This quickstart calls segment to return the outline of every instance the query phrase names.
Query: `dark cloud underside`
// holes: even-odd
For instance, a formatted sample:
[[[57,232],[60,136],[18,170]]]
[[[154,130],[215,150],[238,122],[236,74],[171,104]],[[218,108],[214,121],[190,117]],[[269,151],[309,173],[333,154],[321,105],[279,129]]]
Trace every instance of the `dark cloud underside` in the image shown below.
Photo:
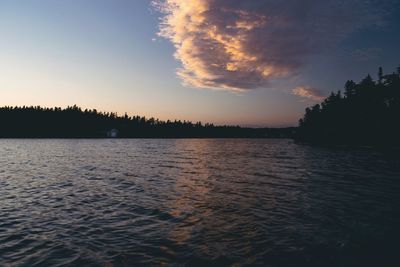
[[[160,34],[170,40],[176,47],[175,57],[182,63],[182,68],[178,69],[178,74],[186,85],[194,87],[239,90],[253,89],[267,86],[271,79],[295,73],[302,65],[307,56],[320,52],[336,43],[358,29],[382,25],[392,1],[330,0],[283,0],[161,0],[154,3],[165,13],[160,26]]]

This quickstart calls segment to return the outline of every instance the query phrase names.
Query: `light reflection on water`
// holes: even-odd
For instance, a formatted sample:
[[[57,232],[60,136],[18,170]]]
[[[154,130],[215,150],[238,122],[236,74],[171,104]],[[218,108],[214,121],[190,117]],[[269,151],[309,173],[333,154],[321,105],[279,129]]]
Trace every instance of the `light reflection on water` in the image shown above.
[[[310,147],[295,144],[289,140],[201,140],[0,140],[0,265],[25,266],[120,266],[173,264],[230,266],[235,265],[304,266],[336,266],[385,265],[398,264],[395,241],[400,237],[398,227],[400,220],[400,161],[398,155],[364,149],[354,150]]]

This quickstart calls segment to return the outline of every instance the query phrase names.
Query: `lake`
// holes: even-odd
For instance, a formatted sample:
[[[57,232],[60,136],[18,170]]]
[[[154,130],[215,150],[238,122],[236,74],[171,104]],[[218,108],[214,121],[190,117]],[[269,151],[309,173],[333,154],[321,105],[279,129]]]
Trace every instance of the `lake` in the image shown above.
[[[0,266],[158,266],[162,265],[215,266],[400,266],[400,157],[397,152],[378,151],[366,148],[326,148],[301,145],[285,139],[197,139],[165,140],[127,139],[71,140],[30,140],[2,139],[0,145]]]

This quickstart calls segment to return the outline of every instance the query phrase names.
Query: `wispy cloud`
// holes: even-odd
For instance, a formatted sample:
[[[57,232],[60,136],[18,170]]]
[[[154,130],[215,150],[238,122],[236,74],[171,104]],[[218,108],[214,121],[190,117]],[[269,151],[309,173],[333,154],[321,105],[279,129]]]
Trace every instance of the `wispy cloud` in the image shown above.
[[[307,86],[301,86],[293,89],[292,92],[293,94],[298,96],[304,98],[314,101],[322,101],[325,97],[324,93],[321,91],[315,88]]]
[[[177,73],[185,85],[194,87],[236,90],[246,90],[268,86],[270,79],[295,73],[302,65],[306,57],[311,54],[320,52],[343,38],[353,31],[363,27],[382,24],[385,7],[381,2],[389,2],[393,0],[372,0],[368,1],[358,0],[339,1],[335,0],[302,0],[164,0],[155,0],[154,5],[162,11],[164,15],[160,23],[160,35],[170,40],[176,47],[175,58],[183,64]]]

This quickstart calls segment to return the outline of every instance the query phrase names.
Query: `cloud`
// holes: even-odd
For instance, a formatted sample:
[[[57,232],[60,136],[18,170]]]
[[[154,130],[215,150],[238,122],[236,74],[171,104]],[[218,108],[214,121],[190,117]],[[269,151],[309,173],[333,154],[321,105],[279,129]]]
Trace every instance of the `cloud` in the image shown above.
[[[297,87],[291,91],[295,95],[315,101],[321,101],[326,97],[323,93],[323,92],[315,88],[307,86],[299,86],[301,87]]]
[[[244,90],[267,87],[271,79],[296,73],[304,63],[307,56],[318,53],[330,47],[355,30],[374,25],[382,25],[388,4],[391,0],[323,0],[189,0],[156,0],[152,3],[164,14],[160,22],[160,35],[170,40],[176,48],[175,57],[183,66],[176,72],[185,85],[194,87],[236,90]]]

